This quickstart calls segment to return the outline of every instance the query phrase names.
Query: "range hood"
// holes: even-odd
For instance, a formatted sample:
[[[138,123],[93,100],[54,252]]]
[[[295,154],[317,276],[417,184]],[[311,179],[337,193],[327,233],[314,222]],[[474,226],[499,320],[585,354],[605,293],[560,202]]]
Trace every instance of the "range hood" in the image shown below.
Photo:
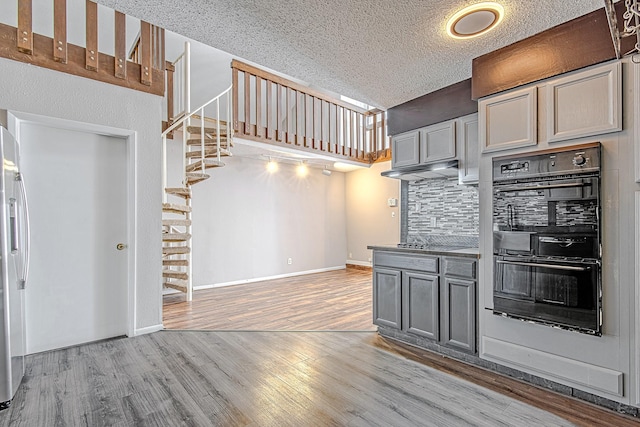
[[[459,160],[451,160],[449,161],[416,165],[388,170],[381,173],[382,176],[404,180],[413,181],[417,180],[454,177],[458,176],[458,170]]]

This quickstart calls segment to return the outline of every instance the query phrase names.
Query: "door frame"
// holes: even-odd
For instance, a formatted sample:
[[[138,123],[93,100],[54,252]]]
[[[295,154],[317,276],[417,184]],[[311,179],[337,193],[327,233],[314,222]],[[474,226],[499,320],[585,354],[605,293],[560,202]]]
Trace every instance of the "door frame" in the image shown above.
[[[20,129],[22,124],[35,124],[67,130],[96,134],[124,139],[127,147],[127,194],[126,198],[127,222],[127,331],[127,336],[132,337],[136,335],[136,259],[137,226],[136,219],[137,203],[137,179],[135,171],[137,146],[137,132],[130,130],[107,126],[45,116],[8,110],[7,114],[8,130],[20,141]]]

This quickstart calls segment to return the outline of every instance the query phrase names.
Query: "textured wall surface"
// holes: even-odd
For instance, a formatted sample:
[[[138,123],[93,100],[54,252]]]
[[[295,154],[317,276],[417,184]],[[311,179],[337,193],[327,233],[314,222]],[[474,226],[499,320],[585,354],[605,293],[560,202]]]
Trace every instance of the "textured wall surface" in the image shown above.
[[[36,114],[50,117],[137,131],[136,170],[136,250],[136,308],[137,314],[136,329],[161,325],[161,232],[161,178],[160,174],[161,156],[160,130],[161,114],[161,98],[156,96],[21,63],[0,58],[0,94],[0,109]],[[77,195],[82,198],[91,195]]]
[[[478,190],[475,186],[458,185],[458,177],[445,179],[429,179],[416,184],[411,182],[408,187],[408,241],[420,240],[419,237],[425,235],[454,235],[477,236],[479,231],[479,213]],[[435,226],[431,225],[431,218],[435,218]]]

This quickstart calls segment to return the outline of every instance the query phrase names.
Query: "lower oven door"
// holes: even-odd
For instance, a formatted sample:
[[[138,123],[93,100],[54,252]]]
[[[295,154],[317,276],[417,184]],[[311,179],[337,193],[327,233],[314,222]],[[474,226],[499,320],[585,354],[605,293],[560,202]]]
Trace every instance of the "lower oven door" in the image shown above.
[[[579,262],[548,260],[536,258],[495,257],[494,311],[499,313],[599,335],[601,331],[600,278],[600,265],[595,261],[583,261]],[[520,272],[520,282],[513,284],[506,282],[516,272]],[[504,292],[504,289],[520,288],[522,296],[518,298],[511,292]],[[531,295],[524,295],[527,290]]]

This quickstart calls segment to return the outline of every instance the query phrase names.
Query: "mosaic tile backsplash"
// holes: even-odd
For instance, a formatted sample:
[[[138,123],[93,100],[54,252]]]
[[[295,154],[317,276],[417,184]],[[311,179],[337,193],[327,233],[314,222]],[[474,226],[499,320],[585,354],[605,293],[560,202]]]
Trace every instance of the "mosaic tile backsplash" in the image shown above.
[[[441,236],[448,236],[452,238],[457,236],[466,241],[472,240],[476,242],[479,231],[479,203],[478,188],[474,186],[459,185],[457,178],[428,179],[419,183],[409,182],[408,189],[407,242],[429,242]],[[436,218],[433,226],[432,218]]]

